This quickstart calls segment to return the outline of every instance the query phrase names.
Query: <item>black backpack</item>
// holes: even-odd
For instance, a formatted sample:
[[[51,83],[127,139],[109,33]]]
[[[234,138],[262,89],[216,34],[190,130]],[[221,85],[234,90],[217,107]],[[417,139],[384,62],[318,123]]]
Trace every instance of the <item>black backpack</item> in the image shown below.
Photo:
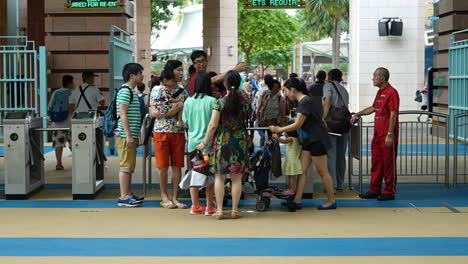
[[[349,132],[351,126],[350,122],[352,115],[348,109],[343,99],[336,86],[334,82],[330,82],[333,86],[343,104],[343,107],[335,107],[331,104],[328,114],[325,118],[326,123],[331,132],[339,134],[343,134]]]

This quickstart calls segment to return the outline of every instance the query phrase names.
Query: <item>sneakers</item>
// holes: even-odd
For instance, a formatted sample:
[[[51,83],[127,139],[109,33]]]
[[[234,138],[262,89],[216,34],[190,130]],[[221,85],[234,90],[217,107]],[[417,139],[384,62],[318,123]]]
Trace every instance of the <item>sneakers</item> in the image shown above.
[[[124,198],[119,198],[118,201],[118,206],[121,207],[137,207],[142,205],[142,201],[138,201],[132,198],[132,196],[128,196],[123,199]]]
[[[381,194],[383,195],[379,195],[377,198],[377,200],[382,201],[394,200],[395,198],[396,197],[392,194]]]
[[[211,207],[207,206],[205,210],[205,215],[207,216],[211,216],[215,214],[216,213],[216,209],[215,207]]]
[[[202,214],[204,213],[206,208],[205,207],[204,205],[200,203],[201,204],[197,207],[194,205],[191,206],[190,214]]]
[[[133,194],[131,195],[132,199],[133,199],[137,201],[144,201],[145,198],[144,197],[140,197]]]
[[[363,199],[376,199],[379,195],[380,194],[376,194],[369,192],[363,194],[359,194],[359,197]]]

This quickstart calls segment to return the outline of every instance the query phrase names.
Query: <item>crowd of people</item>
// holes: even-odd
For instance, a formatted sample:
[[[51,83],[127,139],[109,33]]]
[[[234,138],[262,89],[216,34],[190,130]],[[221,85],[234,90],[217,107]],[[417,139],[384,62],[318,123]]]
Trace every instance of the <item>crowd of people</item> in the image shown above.
[[[223,203],[226,180],[229,174],[231,185],[232,205],[230,216],[235,219],[241,217],[238,209],[242,191],[242,175],[249,171],[249,156],[252,150],[251,141],[253,135],[246,128],[254,126],[268,128],[266,133],[259,131],[261,145],[272,138],[286,145],[284,172],[288,177],[288,185],[284,192],[293,196],[294,209],[300,209],[308,170],[312,163],[322,179],[328,200],[317,208],[321,210],[336,209],[335,192],[343,189],[346,166],[345,152],[349,138],[348,133],[332,134],[324,118],[335,108],[349,106],[349,92],[342,86],[343,74],[336,68],[328,72],[319,71],[313,84],[308,87],[304,80],[292,73],[284,83],[267,74],[259,83],[251,73],[243,80],[240,74],[248,69],[246,65],[239,64],[226,73],[207,72],[208,58],[204,51],[199,50],[192,53],[187,87],[180,87],[184,76],[183,63],[177,60],[169,60],[158,78],[152,78],[149,84],[150,94],[144,94],[143,67],[135,63],[126,64],[122,73],[124,83],[116,95],[118,123],[114,134],[120,162],[119,182],[120,188],[119,206],[133,207],[142,205],[144,198],[134,195],[131,190],[131,179],[136,165],[136,149],[139,143],[142,109],[146,110],[154,118],[153,141],[156,164],[160,176],[161,206],[170,209],[189,209],[191,214],[211,215],[218,219],[224,219]],[[396,158],[395,150],[398,127],[395,115],[399,105],[398,92],[388,84],[389,74],[385,68],[378,68],[374,74],[374,85],[380,88],[374,105],[354,115],[350,123],[354,122],[358,117],[376,112],[376,130],[379,134],[371,149],[382,156],[373,160],[371,187],[367,193],[361,195],[362,198],[394,199],[396,176],[395,170],[389,167]],[[67,96],[69,105],[67,112],[96,110],[98,105],[103,103],[103,98],[94,84],[95,73],[85,71],[82,84],[76,90],[72,76],[63,76],[63,88],[54,93],[49,106],[51,110],[56,108],[57,98]],[[179,186],[182,176],[182,169],[191,163],[185,160],[186,153],[199,152],[209,159],[210,173],[214,183],[206,186],[206,205],[199,200],[199,188],[195,186],[190,188],[192,203],[190,207],[179,199]],[[65,143],[70,141],[69,132],[55,132],[53,139],[57,157],[57,169],[63,169],[61,154]],[[172,193],[168,191],[169,167],[172,175]],[[66,126],[69,118],[52,124],[57,127]],[[385,178],[386,190],[381,194],[382,177]]]

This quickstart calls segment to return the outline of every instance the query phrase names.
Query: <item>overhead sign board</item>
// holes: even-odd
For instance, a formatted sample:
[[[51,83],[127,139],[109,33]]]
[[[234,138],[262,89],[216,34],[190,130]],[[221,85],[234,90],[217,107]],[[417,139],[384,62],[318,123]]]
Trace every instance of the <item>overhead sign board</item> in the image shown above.
[[[244,9],[298,9],[305,8],[305,1],[295,0],[252,0],[248,1],[244,1]]]
[[[77,11],[92,10],[96,10],[123,9],[125,5],[122,1],[114,0],[67,0],[67,3],[65,3],[65,8],[66,10]]]

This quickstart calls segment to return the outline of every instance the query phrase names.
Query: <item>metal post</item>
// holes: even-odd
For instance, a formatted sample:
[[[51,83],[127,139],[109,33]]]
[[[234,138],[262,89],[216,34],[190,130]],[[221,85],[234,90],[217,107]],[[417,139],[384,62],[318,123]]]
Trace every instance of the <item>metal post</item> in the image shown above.
[[[446,129],[445,141],[446,139],[445,146],[445,182],[446,188],[449,188],[449,163],[450,165],[449,159],[450,155],[449,157],[450,136],[449,134],[450,122],[450,118],[447,117],[446,120]]]
[[[39,50],[39,82],[40,80],[39,87],[40,109],[40,117],[47,117],[47,52],[46,47],[40,45]],[[43,127],[47,127],[47,120],[44,118],[43,121]],[[44,132],[44,141],[47,142],[48,138],[47,139],[47,134],[48,133]]]
[[[299,61],[299,78],[302,78],[303,72],[303,43],[300,43],[300,47],[299,56],[300,56]]]
[[[458,121],[459,115],[456,115],[454,118],[454,145],[453,143],[454,151],[454,162],[453,171],[454,169],[453,176],[453,186],[456,187],[457,187],[458,183],[457,174],[458,170],[457,166],[458,160],[458,152],[457,148],[458,142]]]
[[[362,183],[363,179],[362,180],[363,175],[362,170],[362,118],[359,118],[358,122],[359,126],[360,135],[359,136],[359,152],[358,150],[359,156],[359,187],[360,193],[363,193],[362,187]],[[367,150],[366,153],[367,154],[368,154]]]

